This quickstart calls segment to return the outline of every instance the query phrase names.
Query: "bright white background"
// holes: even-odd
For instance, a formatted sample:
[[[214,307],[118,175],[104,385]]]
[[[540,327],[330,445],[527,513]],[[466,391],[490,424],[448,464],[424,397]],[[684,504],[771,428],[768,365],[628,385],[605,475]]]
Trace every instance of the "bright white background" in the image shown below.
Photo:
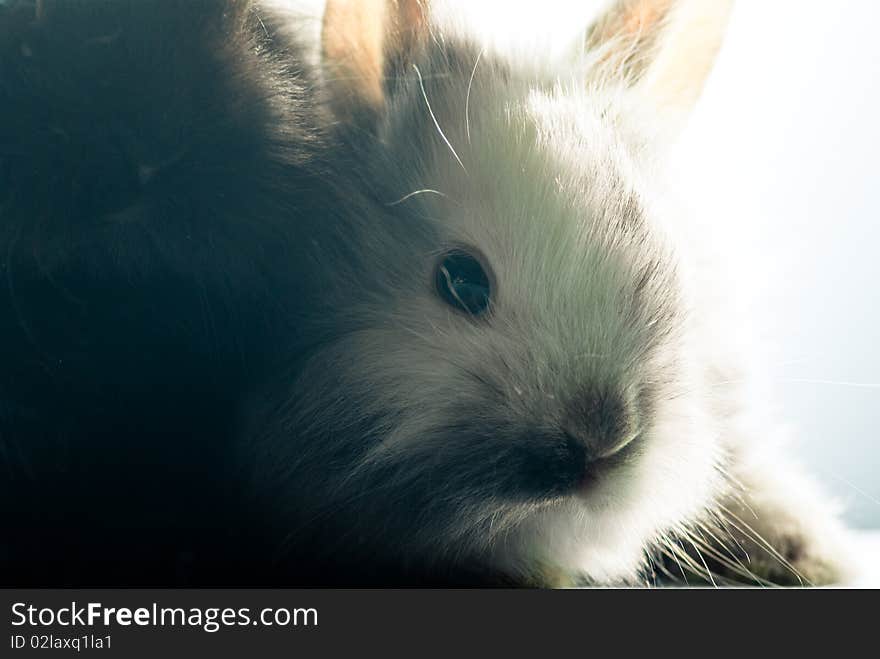
[[[709,199],[715,195],[734,205],[724,213],[724,221],[742,221],[752,234],[755,253],[771,274],[759,289],[773,357],[768,364],[779,411],[794,428],[799,456],[847,506],[849,522],[862,527],[880,527],[880,351],[877,343],[880,338],[880,262],[878,258],[880,199],[880,44],[876,28],[880,20],[880,4],[871,0],[739,0],[733,13],[726,43],[685,138],[686,150]]]
[[[757,278],[763,334],[772,355],[767,364],[779,415],[793,427],[797,454],[845,505],[851,525],[880,528],[880,438],[875,430],[880,414],[880,373],[878,285],[880,153],[880,3],[869,0],[738,0],[718,62],[683,138],[679,155],[691,177],[695,205],[715,221],[737,223],[736,231],[748,236],[749,251],[742,254],[743,280]],[[517,44],[549,43],[549,48],[558,49],[591,22],[603,0],[443,0],[466,14],[477,30]],[[291,0],[319,14],[323,0]]]

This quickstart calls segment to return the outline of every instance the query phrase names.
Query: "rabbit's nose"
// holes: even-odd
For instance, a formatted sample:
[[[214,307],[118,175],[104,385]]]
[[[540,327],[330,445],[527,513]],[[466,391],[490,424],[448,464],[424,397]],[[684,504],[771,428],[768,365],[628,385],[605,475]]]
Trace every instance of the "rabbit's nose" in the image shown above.
[[[556,434],[551,437],[541,435],[530,437],[524,447],[513,456],[518,465],[510,472],[516,475],[511,488],[513,492],[526,495],[528,499],[562,496],[572,493],[581,489],[587,478],[591,460],[583,443],[577,439],[564,434]]]
[[[562,427],[568,437],[581,443],[584,447],[590,461],[600,460],[614,455],[630,443],[637,435],[636,413],[633,405],[629,404],[622,395],[589,389],[582,392],[569,403],[567,415]]]

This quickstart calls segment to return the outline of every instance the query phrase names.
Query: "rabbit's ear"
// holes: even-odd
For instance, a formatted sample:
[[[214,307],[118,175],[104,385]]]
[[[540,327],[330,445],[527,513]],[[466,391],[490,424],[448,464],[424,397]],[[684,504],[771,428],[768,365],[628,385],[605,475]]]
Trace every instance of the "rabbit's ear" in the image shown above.
[[[333,109],[341,120],[374,116],[384,107],[390,81],[427,36],[427,0],[327,0],[324,13],[321,40],[325,76]]]
[[[598,58],[598,68],[603,76],[622,79],[644,89],[662,111],[680,115],[686,113],[698,98],[722,41],[733,0],[615,0],[586,34],[586,48]]]

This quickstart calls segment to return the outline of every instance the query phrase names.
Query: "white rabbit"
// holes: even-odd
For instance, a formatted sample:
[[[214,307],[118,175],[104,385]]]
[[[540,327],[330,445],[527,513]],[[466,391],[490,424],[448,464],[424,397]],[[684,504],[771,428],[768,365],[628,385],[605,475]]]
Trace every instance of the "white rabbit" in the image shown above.
[[[254,481],[291,573],[301,581],[491,581],[546,585],[651,583],[657,575],[729,583],[827,584],[843,578],[847,567],[845,534],[825,499],[774,445],[777,426],[750,399],[731,321],[709,256],[663,184],[663,157],[703,86],[722,36],[730,3],[724,0],[619,0],[585,34],[583,52],[561,73],[506,60],[433,22],[425,5],[414,0],[328,1],[321,40],[328,97],[353,153],[348,187],[339,194],[346,218],[335,240],[313,244],[325,298],[303,325],[308,347],[298,342],[290,372],[272,387],[244,447],[256,464]]]

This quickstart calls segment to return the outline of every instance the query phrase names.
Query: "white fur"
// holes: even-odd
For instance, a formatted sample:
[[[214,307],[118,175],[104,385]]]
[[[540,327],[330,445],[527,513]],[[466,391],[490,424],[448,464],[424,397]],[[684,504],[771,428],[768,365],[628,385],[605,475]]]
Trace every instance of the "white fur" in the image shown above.
[[[397,215],[381,218],[371,209],[349,236],[361,262],[339,283],[334,312],[352,328],[312,359],[297,381],[287,409],[287,431],[302,438],[293,464],[283,440],[267,443],[268,473],[288,484],[297,503],[358,520],[358,531],[393,553],[440,560],[451,556],[538,583],[635,583],[643,575],[652,553],[696,532],[758,544],[797,535],[808,545],[807,582],[838,577],[833,538],[840,534],[832,513],[817,503],[804,511],[795,499],[813,488],[780,458],[778,471],[765,457],[752,468],[753,442],[763,443],[776,428],[748,398],[741,344],[715,271],[719,263],[704,246],[660,175],[670,126],[656,121],[657,83],[665,77],[654,69],[643,84],[609,74],[602,52],[587,54],[558,77],[528,67],[505,68],[488,50],[462,45],[449,33],[439,32],[390,104],[376,132],[388,158],[373,156],[373,190]],[[633,397],[651,389],[651,417],[640,419],[639,450],[584,493],[534,505],[507,503],[496,496],[491,482],[435,480],[447,464],[461,470],[491,459],[493,449],[468,439],[469,428],[494,425],[493,442],[516,442],[516,429],[561,424],[566,400],[583,386]],[[451,311],[430,289],[431,268],[438,253],[458,245],[477,250],[491,267],[496,282],[491,317],[476,321]],[[321,470],[328,443],[356,454],[346,473],[324,480],[308,473]],[[433,492],[403,538],[388,520],[424,491]],[[748,509],[762,538],[720,527]],[[370,420],[366,436],[350,437],[351,429]],[[680,67],[670,44],[663,44],[663,57]],[[828,543],[813,542],[827,532]]]

